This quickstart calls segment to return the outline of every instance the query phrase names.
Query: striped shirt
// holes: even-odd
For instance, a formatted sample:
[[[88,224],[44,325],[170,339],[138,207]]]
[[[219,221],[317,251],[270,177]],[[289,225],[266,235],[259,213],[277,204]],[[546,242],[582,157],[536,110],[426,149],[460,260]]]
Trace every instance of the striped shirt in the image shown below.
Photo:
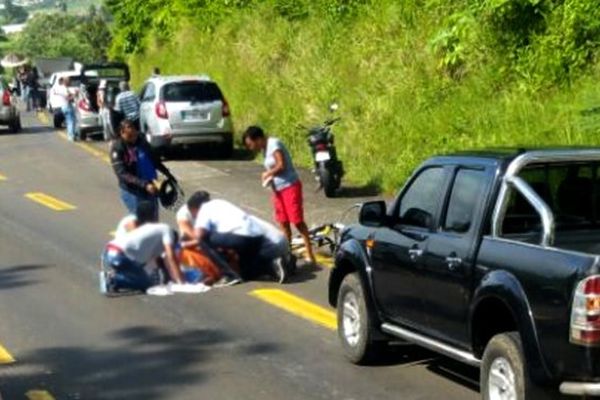
[[[139,120],[140,103],[138,98],[133,91],[125,91],[117,95],[115,102],[115,110],[122,112],[127,119],[132,120]]]

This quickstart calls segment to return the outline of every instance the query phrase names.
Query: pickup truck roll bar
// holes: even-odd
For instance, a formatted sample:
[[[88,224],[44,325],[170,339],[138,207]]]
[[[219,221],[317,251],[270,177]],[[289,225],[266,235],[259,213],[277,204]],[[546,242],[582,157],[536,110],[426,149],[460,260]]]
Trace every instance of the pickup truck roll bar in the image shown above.
[[[542,247],[549,247],[553,245],[554,239],[555,223],[554,216],[551,209],[531,187],[528,183],[518,176],[519,172],[527,165],[538,163],[554,163],[580,161],[600,161],[600,148],[597,150],[580,149],[545,151],[534,151],[523,153],[511,161],[504,176],[498,199],[492,217],[492,237],[500,237],[502,233],[502,222],[505,216],[509,201],[509,189],[514,188],[523,195],[540,216],[543,226],[541,242]]]

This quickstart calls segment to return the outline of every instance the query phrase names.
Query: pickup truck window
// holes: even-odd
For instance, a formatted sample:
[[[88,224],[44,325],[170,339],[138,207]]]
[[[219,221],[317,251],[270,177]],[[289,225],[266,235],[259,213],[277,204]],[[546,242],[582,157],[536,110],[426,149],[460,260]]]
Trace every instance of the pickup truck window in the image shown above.
[[[534,165],[523,170],[519,176],[525,180],[547,204],[554,215],[556,223],[556,232],[567,231],[581,229],[597,228],[600,223],[600,166],[595,163],[553,164]],[[542,225],[540,216],[521,193],[512,188],[509,204],[503,224],[503,234],[534,234],[537,238],[541,233]]]
[[[441,167],[431,167],[420,172],[420,173],[405,192],[400,202],[399,219],[399,224],[414,226],[424,228],[431,228],[434,216],[438,207],[439,201],[442,193],[444,180],[444,169]]]
[[[483,199],[487,179],[484,171],[480,170],[466,169],[459,169],[456,174],[449,202],[443,227],[444,230],[459,233],[464,233],[468,232],[472,225],[473,215],[478,205]]]

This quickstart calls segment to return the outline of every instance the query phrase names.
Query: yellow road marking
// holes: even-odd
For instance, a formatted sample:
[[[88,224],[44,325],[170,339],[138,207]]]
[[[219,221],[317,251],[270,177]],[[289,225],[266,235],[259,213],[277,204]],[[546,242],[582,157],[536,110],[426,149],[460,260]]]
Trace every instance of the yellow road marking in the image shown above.
[[[0,346],[0,364],[8,364],[13,363],[16,361],[15,360],[11,354],[1,345]]]
[[[29,199],[45,206],[53,210],[58,211],[65,211],[72,210],[76,209],[76,206],[70,204],[62,201],[53,197],[40,192],[25,193],[25,197]]]
[[[109,164],[110,164],[110,160],[108,156],[105,152],[101,151],[86,143],[76,142],[75,144],[87,152],[101,159],[105,162]],[[68,137],[65,131],[60,131],[59,134],[63,139],[68,140]]]
[[[334,312],[282,290],[278,289],[260,289],[250,292],[249,294],[266,302],[302,318],[306,319],[332,330],[335,330],[337,326],[336,314]]]
[[[26,397],[30,400],[54,400],[54,397],[48,392],[44,390],[30,390],[26,392]]]
[[[117,236],[116,235],[116,231],[111,231],[110,233],[109,231],[109,235],[113,237]]]
[[[1,174],[0,175],[0,181],[4,181],[7,180],[7,177]]]
[[[38,118],[42,123],[47,124],[49,123],[49,120],[47,116],[44,112],[39,112],[41,113],[37,113]]]

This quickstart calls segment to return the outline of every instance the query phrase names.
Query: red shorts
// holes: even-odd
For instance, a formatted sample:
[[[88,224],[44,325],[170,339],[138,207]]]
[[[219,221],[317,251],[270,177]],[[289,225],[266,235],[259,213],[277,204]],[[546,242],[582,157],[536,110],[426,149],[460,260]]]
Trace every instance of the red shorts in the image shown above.
[[[279,191],[274,191],[272,198],[275,214],[275,220],[280,223],[289,223],[296,224],[304,222],[303,209],[303,204],[302,185],[300,179],[293,184]]]

